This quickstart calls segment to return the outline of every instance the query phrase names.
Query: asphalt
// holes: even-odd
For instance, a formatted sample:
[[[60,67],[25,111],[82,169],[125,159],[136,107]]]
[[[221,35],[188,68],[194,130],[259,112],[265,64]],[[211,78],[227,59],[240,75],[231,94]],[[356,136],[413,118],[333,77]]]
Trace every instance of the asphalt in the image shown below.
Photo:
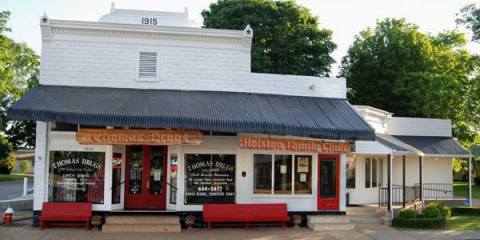
[[[21,181],[1,181],[0,184],[0,200],[6,200],[16,198],[22,196],[23,192],[23,180],[19,180]],[[33,188],[33,180],[29,179],[28,183],[28,187],[29,189]]]

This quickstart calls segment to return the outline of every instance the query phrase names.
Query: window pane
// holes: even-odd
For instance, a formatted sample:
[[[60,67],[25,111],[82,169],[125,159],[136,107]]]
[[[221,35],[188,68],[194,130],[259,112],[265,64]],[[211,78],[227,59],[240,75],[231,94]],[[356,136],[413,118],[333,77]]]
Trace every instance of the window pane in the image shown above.
[[[213,155],[208,154],[185,154],[185,204],[221,203],[235,203],[235,162],[236,156],[225,154],[221,155],[217,154]]]
[[[292,155],[275,155],[274,162],[274,194],[292,194]]]
[[[320,194],[320,198],[334,198],[337,196],[336,189],[337,191],[336,169],[336,160],[334,159],[324,158],[319,161],[320,167],[320,172],[319,176],[320,178],[319,182]]]
[[[377,169],[378,167],[378,172],[377,177],[378,187],[381,187],[383,184],[383,159],[381,158],[377,158],[378,160],[377,159],[378,163],[377,161],[378,166]]]
[[[295,194],[311,194],[312,192],[311,187],[312,165],[312,156],[295,156]]]
[[[164,175],[163,177],[164,171],[163,167],[164,165],[164,148],[159,146],[152,146],[151,149],[150,160],[151,166],[149,176],[149,181],[150,187],[149,185],[150,193],[153,194],[159,194],[163,193],[163,181]]]
[[[143,161],[144,155],[142,146],[134,146],[129,149],[129,160],[128,165],[129,163],[128,184],[128,191],[135,194],[137,193],[141,193],[142,191],[142,183],[143,165]]]
[[[53,122],[49,125],[51,126],[51,131],[57,131],[72,132],[76,132],[78,128],[78,125],[76,124],[65,123],[59,122]]]
[[[365,188],[370,188],[371,186],[371,181],[370,183],[371,175],[371,160],[370,158],[366,158],[365,161]]]
[[[123,186],[121,183],[121,173],[122,157],[122,153],[113,153],[112,164],[112,204],[116,204],[120,203],[121,193],[121,189]]]
[[[377,166],[378,160],[377,158],[373,158],[372,161],[372,187],[377,187],[377,172],[378,174],[377,169],[378,169]]]
[[[347,160],[347,167],[346,165],[347,173],[347,188],[355,188],[355,158],[353,157],[348,157]]]
[[[254,157],[254,194],[272,194],[272,155],[259,154],[255,154]]]
[[[60,151],[51,151],[49,159],[49,201],[68,202],[90,202],[100,204],[104,203],[104,170],[105,152],[82,152]]]

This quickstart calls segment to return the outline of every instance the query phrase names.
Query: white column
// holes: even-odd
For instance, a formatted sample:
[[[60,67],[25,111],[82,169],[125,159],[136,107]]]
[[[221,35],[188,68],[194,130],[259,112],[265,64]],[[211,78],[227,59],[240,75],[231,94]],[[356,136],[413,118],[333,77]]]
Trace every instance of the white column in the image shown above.
[[[340,157],[340,174],[339,178],[340,184],[339,182],[340,188],[340,211],[346,211],[346,167],[346,163],[347,159],[346,154],[341,154]]]
[[[47,142],[48,124],[45,122],[41,122],[37,121],[36,124],[36,146],[35,150],[34,183],[34,201],[33,210],[41,210],[43,202],[48,201],[48,166],[47,151],[48,149]]]
[[[113,162],[112,164],[113,146],[111,145],[107,145],[105,151],[105,162],[104,167],[105,165],[104,174],[104,209],[107,210],[112,210],[112,168]]]
[[[468,182],[469,194],[468,198],[469,202],[469,206],[472,207],[472,157],[469,157],[468,178]]]

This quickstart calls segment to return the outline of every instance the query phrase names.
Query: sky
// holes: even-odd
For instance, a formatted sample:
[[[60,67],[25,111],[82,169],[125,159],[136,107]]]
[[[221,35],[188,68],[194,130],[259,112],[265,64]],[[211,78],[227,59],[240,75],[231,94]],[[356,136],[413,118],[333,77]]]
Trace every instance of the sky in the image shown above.
[[[374,27],[376,20],[388,17],[404,18],[408,21],[419,25],[421,31],[435,34],[443,30],[457,27],[455,23],[456,15],[463,6],[472,3],[480,3],[480,0],[296,0],[299,4],[310,9],[313,14],[319,18],[320,27],[329,29],[333,31],[333,41],[337,44],[337,48],[332,55],[337,63],[332,66],[333,76],[338,73],[339,64],[353,41],[356,34],[368,27]],[[108,13],[112,2],[115,2],[115,8],[168,11],[183,11],[186,6],[189,10],[190,18],[200,26],[202,22],[201,11],[208,8],[210,4],[217,0],[86,0],[0,0],[0,11],[7,10],[12,13],[9,24],[13,31],[8,35],[17,41],[25,42],[39,54],[41,53],[41,43],[39,21],[41,16],[45,13],[52,19],[95,21],[101,16]],[[480,54],[480,43],[471,43],[467,46],[472,52]],[[468,31],[460,26],[459,31]]]

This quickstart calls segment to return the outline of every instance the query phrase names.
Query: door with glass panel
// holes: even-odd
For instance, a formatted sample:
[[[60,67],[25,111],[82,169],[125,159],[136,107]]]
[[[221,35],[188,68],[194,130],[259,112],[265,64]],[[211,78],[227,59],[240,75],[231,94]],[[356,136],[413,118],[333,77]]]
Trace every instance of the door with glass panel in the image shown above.
[[[318,203],[318,210],[339,210],[339,155],[318,155],[318,195],[317,199]]]
[[[125,196],[125,209],[154,209],[161,210],[166,208],[166,168],[167,148],[164,146],[128,146],[127,149]]]

